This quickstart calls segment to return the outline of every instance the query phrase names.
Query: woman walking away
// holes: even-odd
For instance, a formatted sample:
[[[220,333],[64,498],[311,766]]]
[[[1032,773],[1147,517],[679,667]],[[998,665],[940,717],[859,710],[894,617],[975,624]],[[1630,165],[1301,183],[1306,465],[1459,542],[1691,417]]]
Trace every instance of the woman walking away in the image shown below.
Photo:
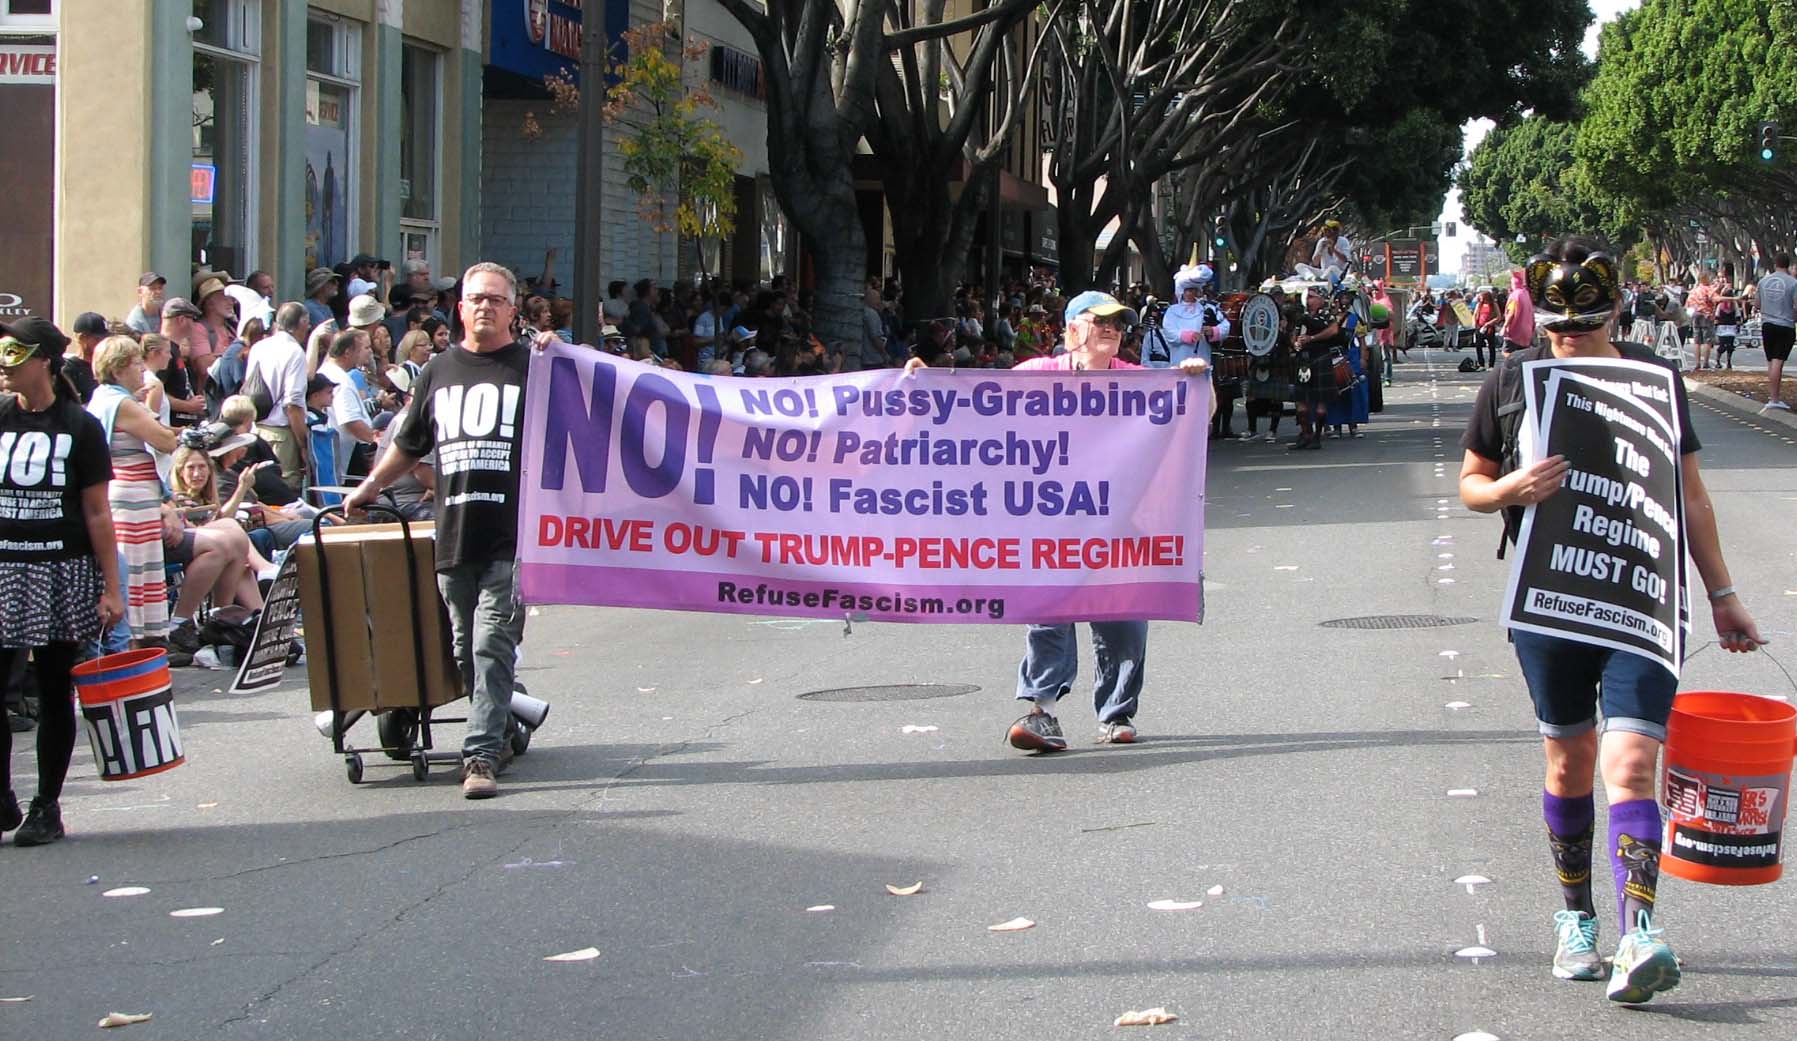
[[[23,847],[51,843],[64,836],[58,802],[74,746],[76,726],[70,674],[80,648],[124,616],[108,490],[112,467],[101,423],[82,409],[73,385],[59,375],[67,339],[45,318],[29,317],[0,329],[0,464],[0,608],[0,676],[9,675],[21,655],[33,656],[40,713],[36,739],[38,783],[27,814],[22,814],[12,786],[12,732],[0,726],[0,833],[15,831],[14,844]]]
[[[125,557],[126,618],[137,646],[165,646],[170,623],[160,507],[164,491],[150,449],[171,454],[179,444],[177,432],[161,424],[134,396],[143,385],[146,370],[142,348],[128,337],[114,336],[101,343],[92,362],[98,386],[86,410],[99,421],[111,454],[112,478],[109,495],[117,539]]]

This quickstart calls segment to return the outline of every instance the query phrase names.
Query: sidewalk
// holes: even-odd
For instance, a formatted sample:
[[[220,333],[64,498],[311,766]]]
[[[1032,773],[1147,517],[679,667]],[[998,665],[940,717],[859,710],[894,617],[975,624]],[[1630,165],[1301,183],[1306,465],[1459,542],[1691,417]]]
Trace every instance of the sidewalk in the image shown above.
[[[1797,429],[1797,414],[1779,411],[1761,412],[1766,399],[1766,376],[1763,369],[1705,370],[1686,373],[1685,384],[1690,395],[1745,415]],[[1782,397],[1787,401],[1797,400],[1797,378],[1785,377],[1781,382]]]

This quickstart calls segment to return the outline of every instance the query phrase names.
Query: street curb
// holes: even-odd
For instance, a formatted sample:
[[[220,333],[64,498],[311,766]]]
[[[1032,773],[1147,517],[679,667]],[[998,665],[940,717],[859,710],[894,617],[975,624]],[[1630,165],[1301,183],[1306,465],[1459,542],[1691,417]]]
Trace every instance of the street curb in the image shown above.
[[[1762,412],[1758,403],[1752,399],[1686,378],[1684,382],[1689,394],[1759,420],[1777,423],[1797,431],[1797,414],[1782,411]]]

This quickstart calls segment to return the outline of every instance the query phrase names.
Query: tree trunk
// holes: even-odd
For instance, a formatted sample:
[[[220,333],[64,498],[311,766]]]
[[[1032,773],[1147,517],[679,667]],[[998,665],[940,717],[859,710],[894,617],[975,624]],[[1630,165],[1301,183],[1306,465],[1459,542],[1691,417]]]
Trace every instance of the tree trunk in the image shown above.
[[[804,243],[811,252],[817,280],[813,316],[813,331],[827,345],[858,344],[862,336],[862,300],[866,268],[866,236],[855,201],[853,185],[845,169],[835,190],[804,200],[779,199],[789,219],[798,226]]]
[[[949,247],[952,204],[945,178],[930,183],[889,165],[882,182],[892,222],[895,262],[903,290],[903,316],[908,323],[941,318],[952,314],[953,293],[965,268],[966,254],[965,244],[958,252]]]

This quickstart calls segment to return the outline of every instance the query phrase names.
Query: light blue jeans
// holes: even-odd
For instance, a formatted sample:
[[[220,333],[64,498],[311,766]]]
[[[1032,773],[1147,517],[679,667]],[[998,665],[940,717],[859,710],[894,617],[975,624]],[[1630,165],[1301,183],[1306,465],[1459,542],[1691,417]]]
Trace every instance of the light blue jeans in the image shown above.
[[[129,649],[131,634],[127,619],[121,618],[119,622],[110,630],[104,632],[95,640],[88,642],[83,649],[82,656],[83,660],[90,660],[107,655],[124,652]],[[123,577],[126,572],[126,564],[122,551],[118,556],[118,574]]]
[[[448,610],[455,656],[472,703],[468,711],[468,729],[463,748],[463,759],[483,758],[496,768],[509,735],[518,649],[522,641],[526,613],[517,596],[515,560],[465,563],[437,575],[439,589]]]
[[[1148,625],[1146,621],[1090,622],[1095,658],[1094,706],[1100,724],[1132,719],[1137,712],[1144,671]],[[1029,625],[1025,653],[1021,664],[1016,699],[1035,701],[1045,696],[1058,698],[1068,693],[1077,673],[1078,658],[1075,625]]]

